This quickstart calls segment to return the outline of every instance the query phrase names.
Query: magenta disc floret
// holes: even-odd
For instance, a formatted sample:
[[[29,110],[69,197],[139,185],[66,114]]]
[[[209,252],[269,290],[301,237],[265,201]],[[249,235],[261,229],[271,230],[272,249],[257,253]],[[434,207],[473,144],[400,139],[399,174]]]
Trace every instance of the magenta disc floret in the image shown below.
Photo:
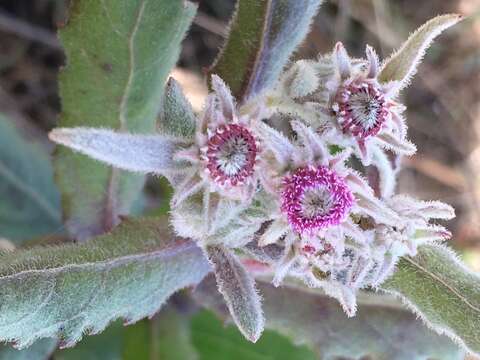
[[[382,91],[374,81],[358,80],[346,85],[340,87],[336,95],[333,110],[344,133],[354,135],[358,140],[363,140],[371,136],[376,136],[390,116],[389,104],[386,100]]]
[[[339,176],[336,172],[325,166],[309,166],[298,169],[292,174],[283,179],[284,188],[282,194],[282,210],[286,215],[289,223],[295,232],[302,233],[312,233],[340,223],[345,219],[354,203],[354,197],[343,177]]]
[[[254,137],[246,127],[236,124],[224,125],[218,127],[213,135],[208,140],[206,153],[207,161],[206,167],[212,179],[217,183],[221,185],[229,185],[234,186],[242,184],[253,174],[257,153],[257,145]]]

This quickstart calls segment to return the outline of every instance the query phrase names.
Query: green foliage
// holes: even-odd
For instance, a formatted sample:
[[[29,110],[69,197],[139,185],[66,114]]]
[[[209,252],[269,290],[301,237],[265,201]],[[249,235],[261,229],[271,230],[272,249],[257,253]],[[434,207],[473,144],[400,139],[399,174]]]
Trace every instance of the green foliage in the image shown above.
[[[268,8],[268,1],[258,1],[238,0],[237,7],[230,24],[230,28],[229,37],[220,55],[209,72],[219,75],[229,86],[233,94],[236,98],[240,98],[245,94],[249,79],[251,77],[252,69],[257,54],[260,49],[264,25],[264,16],[259,16],[266,13]]]
[[[277,331],[298,343],[307,345],[314,350],[321,359],[353,358],[358,359],[366,357],[372,360],[459,360],[463,359],[463,352],[446,337],[437,335],[428,329],[412,314],[391,298],[374,294],[362,294],[358,299],[359,308],[355,317],[347,318],[337,301],[325,295],[318,289],[308,289],[291,285],[277,288],[270,284],[258,282],[259,291],[263,298],[263,307],[266,319],[266,328]],[[223,300],[213,291],[215,284],[212,278],[208,277],[197,288],[193,296],[202,304],[226,317]]]
[[[480,277],[470,271],[458,260],[453,252],[445,247],[429,245],[420,247],[417,256],[403,258],[398,265],[398,269],[390,279],[382,285],[382,288],[402,297],[407,304],[418,313],[428,325],[440,333],[444,333],[477,354],[480,354]]]
[[[46,151],[38,144],[32,143],[23,138],[15,127],[6,119],[0,116],[0,237],[7,238],[18,244],[30,238],[61,231],[62,227],[61,219],[60,202],[58,191],[53,181],[53,170]]]
[[[36,341],[33,345],[26,349],[20,350],[15,349],[10,346],[4,345],[0,347],[0,360],[47,360],[56,348],[57,344],[57,340],[48,338]]]
[[[304,346],[295,346],[286,338],[272,331],[266,331],[258,341],[254,344],[247,341],[238,330],[233,325],[225,326],[209,312],[204,311],[198,314],[192,319],[191,332],[192,341],[199,354],[198,360],[262,360],[266,359],[277,360],[316,360],[315,355]]]
[[[191,341],[190,319],[184,313],[180,313],[181,309],[177,311],[171,306],[161,312],[153,321],[151,326],[152,336],[152,354],[151,358],[165,360],[198,360],[197,352]]]
[[[454,14],[448,14],[435,17],[427,22],[413,33],[398,51],[393,54],[390,58],[386,60],[378,76],[379,81],[384,82],[396,81],[401,83],[401,87],[406,86],[416,71],[417,66],[424,55],[426,50],[430,45],[433,40],[445,30],[461,20],[461,16]]]
[[[262,359],[289,360],[315,360],[316,356],[304,346],[295,346],[286,338],[272,331],[267,331],[255,345],[247,341],[233,325],[225,326],[211,312],[203,311],[196,314],[191,318],[177,308],[170,306],[162,310],[152,321],[141,321],[132,326],[124,327],[118,321],[101,334],[89,337],[72,349],[66,349],[57,351],[54,356],[54,360],[172,360],[258,360]]]
[[[196,122],[192,106],[184,94],[176,79],[170,78],[167,83],[165,89],[165,94],[163,102],[163,111],[161,115],[159,123],[160,131],[173,136],[185,138],[193,138],[195,130]]]
[[[73,348],[61,350],[56,353],[54,357],[55,360],[78,360],[82,359],[97,360],[111,360],[122,359],[122,348],[125,341],[125,332],[121,324],[117,322],[111,325],[107,330],[100,334],[89,337]],[[140,332],[145,325],[143,321],[129,327]],[[144,349],[138,348],[139,352],[140,352]]]
[[[125,131],[147,133],[153,132],[163,93],[165,79],[178,57],[181,42],[195,12],[195,6],[182,0],[74,0],[70,10],[70,18],[65,28],[59,33],[67,55],[67,65],[60,77],[60,90],[63,111],[58,125],[67,127],[80,126],[106,127]],[[82,239],[104,232],[117,222],[117,215],[129,213],[133,201],[137,198],[144,181],[143,176],[127,173],[105,166],[65,149],[59,149],[56,158],[56,174],[62,192],[64,209],[69,230],[78,238]]]
[[[292,288],[277,289],[270,285],[261,285],[260,290],[265,299],[264,304],[265,312],[268,319],[267,327],[274,329],[298,341],[304,341],[312,346],[323,359],[334,359],[339,357],[354,358],[368,357],[373,360],[424,360],[428,359],[445,360],[463,360],[463,352],[452,342],[442,336],[438,336],[424,326],[413,314],[389,300],[374,294],[365,294],[358,299],[358,312],[354,318],[347,318],[343,311],[335,300],[318,293],[309,293],[304,290]]]
[[[73,348],[60,350],[55,353],[54,358],[56,360],[135,360],[149,359],[149,352],[148,345],[150,340],[149,335],[149,322],[144,320],[130,326],[125,327],[119,322],[114,323],[105,331],[101,334],[89,337]]]
[[[200,281],[209,270],[208,262],[193,242],[173,238],[168,231],[168,226],[163,220],[148,218],[135,220],[126,220],[111,233],[94,239],[85,244],[38,248],[15,252],[15,257],[8,253],[0,256],[0,341],[15,341],[19,347],[29,346],[38,338],[60,336],[62,346],[71,346],[81,339],[84,332],[99,333],[114,319],[123,318],[130,322],[134,322],[144,317],[153,315],[173,292]]]
[[[261,93],[275,83],[294,51],[307,34],[312,20],[322,0],[283,0],[279,1],[271,0],[239,0],[236,12],[231,22],[229,38],[216,62],[209,72],[219,75],[230,87],[234,96],[240,101]]]
[[[239,329],[246,338],[253,342],[257,342],[263,331],[265,322],[261,307],[261,301],[255,288],[255,284],[254,280],[241,263],[234,253],[230,250],[221,246],[208,246],[206,252],[214,270],[219,292],[222,294],[232,317]]]
[[[55,360],[141,360],[185,360],[196,359],[196,354],[190,342],[190,325],[187,318],[168,306],[150,321],[144,320],[130,326],[126,327],[119,322],[114,323],[102,334],[89,337],[73,348],[60,350],[54,356]]]

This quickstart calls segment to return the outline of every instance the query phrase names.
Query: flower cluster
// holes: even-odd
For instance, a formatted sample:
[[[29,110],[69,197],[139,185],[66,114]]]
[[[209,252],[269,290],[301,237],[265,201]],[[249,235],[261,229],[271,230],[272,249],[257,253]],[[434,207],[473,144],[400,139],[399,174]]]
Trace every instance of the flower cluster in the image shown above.
[[[419,245],[448,239],[451,235],[444,227],[430,223],[432,219],[450,219],[455,215],[451,207],[439,202],[425,202],[394,193],[395,173],[390,158],[414,153],[417,149],[408,139],[404,107],[398,100],[398,93],[406,85],[433,37],[459,19],[446,18],[443,28],[422,28],[395,54],[382,65],[372,47],[366,47],[366,59],[351,59],[342,44],[338,43],[331,53],[314,60],[301,60],[294,63],[284,73],[274,88],[248,102],[237,104],[226,84],[216,74],[211,77],[212,93],[208,96],[202,113],[189,119],[194,130],[190,136],[120,134],[112,131],[89,129],[56,129],[51,134],[52,140],[124,169],[167,176],[175,190],[171,204],[172,223],[178,235],[195,239],[208,253],[208,247],[220,245],[238,250],[244,256],[258,257],[272,273],[274,285],[279,285],[290,277],[300,278],[309,286],[321,288],[329,295],[338,299],[349,316],[355,315],[357,289],[380,286],[392,273],[400,257],[415,254]],[[365,166],[377,166],[382,186],[366,178]],[[276,252],[266,251],[273,246]]]

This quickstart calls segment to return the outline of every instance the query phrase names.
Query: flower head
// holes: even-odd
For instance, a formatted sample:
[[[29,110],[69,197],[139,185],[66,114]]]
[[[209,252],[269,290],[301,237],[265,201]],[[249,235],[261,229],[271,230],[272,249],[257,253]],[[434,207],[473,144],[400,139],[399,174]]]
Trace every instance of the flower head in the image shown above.
[[[271,193],[272,201],[278,205],[271,215],[272,222],[259,239],[259,245],[264,246],[274,243],[285,244],[286,253],[283,258],[276,263],[276,273],[274,283],[279,284],[288,274],[311,273],[313,267],[324,272],[332,273],[332,266],[337,269],[343,261],[342,256],[347,246],[352,246],[359,249],[368,248],[369,236],[356,223],[355,216],[370,216],[393,225],[398,221],[397,215],[374,196],[372,191],[360,175],[344,164],[350,153],[346,151],[331,155],[320,135],[311,128],[298,121],[293,121],[292,127],[297,139],[290,139],[265,124],[261,124],[258,130],[262,137],[266,152],[262,158],[266,163],[261,163],[262,184]]]
[[[313,233],[318,230],[327,228],[333,225],[338,225],[345,219],[353,205],[354,198],[344,179],[332,170],[325,166],[311,166],[299,168],[290,175],[284,178],[284,188],[282,192],[282,210],[287,216],[288,221],[292,228],[299,233]]]
[[[385,124],[390,118],[390,103],[386,101],[385,96],[373,81],[359,80],[344,85],[338,89],[333,102],[332,109],[335,114],[343,133],[347,133],[355,137],[359,141],[364,141],[369,137],[377,135]]]
[[[328,143],[350,148],[361,160],[364,165],[369,165],[372,160],[372,154],[378,149],[387,149],[399,154],[412,155],[416,150],[415,146],[406,139],[406,125],[402,114],[405,107],[394,100],[398,89],[391,83],[383,83],[378,80],[380,66],[378,57],[371,47],[366,47],[366,59],[351,59],[342,44],[338,43],[331,54],[325,55],[315,62],[300,61],[296,63],[286,72],[272,96],[282,99],[275,102],[279,111],[293,114],[317,130]],[[303,88],[303,94],[296,88],[294,92],[290,87],[305,83],[298,78],[317,76],[317,82],[309,81],[317,87]],[[293,100],[286,99],[283,94],[297,94]]]
[[[186,194],[193,195],[192,189],[199,190],[216,191],[229,198],[248,202],[252,197],[257,187],[258,177],[256,171],[256,165],[258,161],[259,150],[258,139],[251,126],[264,115],[262,104],[258,104],[244,114],[237,107],[228,87],[218,76],[212,74],[212,84],[213,92],[207,98],[204,111],[197,121],[194,144],[188,148],[175,154],[176,159],[189,162],[196,169],[191,177],[182,190],[178,192],[179,197],[174,197],[174,203],[184,200]]]
[[[400,154],[411,155],[416,151],[415,146],[406,139],[406,127],[402,114],[404,107],[393,100],[397,90],[390,84],[382,84],[377,80],[379,61],[375,51],[367,45],[366,53],[367,59],[359,64],[353,63],[342,44],[338,43],[333,51],[331,62],[334,68],[331,79],[327,81],[326,86],[329,94],[328,96],[326,113],[331,116],[331,137],[342,137],[341,143],[354,148],[362,161],[365,165],[370,164],[374,147],[386,148]]]
[[[218,127],[213,135],[208,140],[207,145],[207,149],[204,154],[206,158],[206,168],[213,180],[222,186],[235,186],[244,184],[253,174],[258,151],[256,141],[251,132],[245,126],[235,124],[229,125],[222,125]]]

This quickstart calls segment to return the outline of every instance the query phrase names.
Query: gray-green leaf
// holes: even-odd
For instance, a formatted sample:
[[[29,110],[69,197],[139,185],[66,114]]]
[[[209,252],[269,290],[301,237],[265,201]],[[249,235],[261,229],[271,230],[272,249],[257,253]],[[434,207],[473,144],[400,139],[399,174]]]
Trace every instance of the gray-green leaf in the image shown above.
[[[415,73],[418,65],[433,40],[445,30],[455,24],[463,18],[457,14],[448,14],[435,17],[427,22],[414,32],[398,51],[397,51],[388,59],[384,63],[378,76],[379,82],[387,82],[396,81],[400,83],[400,87],[405,87],[409,82],[411,78]]]
[[[4,118],[0,116],[0,237],[7,238],[18,244],[27,239],[55,232],[60,232],[62,229],[59,193],[53,181],[53,170],[47,152],[37,144],[32,143],[23,138],[13,124]]]
[[[308,33],[311,22],[323,0],[239,0],[235,14],[231,22],[229,37],[218,59],[209,72],[218,75],[227,83],[235,97],[240,101],[256,96],[274,85],[293,52]]]
[[[67,66],[60,76],[60,92],[63,108],[59,123],[63,127],[85,126],[92,127],[105,127],[122,131],[149,133],[153,132],[163,95],[164,81],[178,57],[181,42],[195,12],[195,6],[185,0],[74,0],[70,9],[70,16],[66,26],[59,33],[67,55]],[[78,239],[84,239],[103,232],[117,223],[119,214],[128,214],[144,183],[144,176],[124,172],[98,163],[66,149],[59,149],[56,158],[56,174],[62,193],[67,227]]]
[[[0,341],[15,341],[19,348],[30,345],[38,338],[59,336],[63,346],[71,346],[81,339],[84,333],[100,333],[112,320],[123,318],[132,323],[146,316],[152,316],[172,293],[189,285],[198,283],[210,269],[208,262],[198,247],[193,242],[173,237],[170,233],[166,221],[152,218],[133,220],[126,220],[110,234],[99,237],[81,245],[67,245],[52,247],[34,248],[0,255]]]
[[[330,360],[344,358],[380,360],[463,360],[464,352],[446,337],[437,335],[426,327],[411,313],[391,298],[374,294],[360,294],[358,301],[358,310],[355,317],[349,319],[335,300],[314,289],[307,289],[303,287],[290,285],[277,288],[262,281],[256,281],[263,296],[263,304],[266,320],[266,328],[275,330],[292,339],[298,344],[305,344],[316,351],[321,360]],[[209,275],[197,288],[194,295],[204,306],[214,309],[225,316],[224,305],[221,298],[213,291],[215,285],[213,280]]]
[[[166,134],[182,138],[189,139],[193,137],[195,131],[196,123],[195,117],[192,106],[184,94],[179,83],[174,78],[170,78],[166,84],[165,93],[163,104],[163,111],[160,118],[159,125],[160,131]]]
[[[397,270],[392,277],[383,284],[382,288],[399,296],[431,327],[437,331],[445,334],[475,353],[480,354],[480,277],[467,269],[448,248],[437,245],[427,245],[419,248],[418,254],[414,257],[406,257],[399,262]]]
[[[262,311],[260,298],[255,287],[254,280],[246,270],[234,254],[229,250],[220,246],[209,246],[206,251],[209,259],[213,266],[214,271],[219,291],[223,296],[234,321],[244,336],[252,342],[256,342],[263,331],[265,322]]]

